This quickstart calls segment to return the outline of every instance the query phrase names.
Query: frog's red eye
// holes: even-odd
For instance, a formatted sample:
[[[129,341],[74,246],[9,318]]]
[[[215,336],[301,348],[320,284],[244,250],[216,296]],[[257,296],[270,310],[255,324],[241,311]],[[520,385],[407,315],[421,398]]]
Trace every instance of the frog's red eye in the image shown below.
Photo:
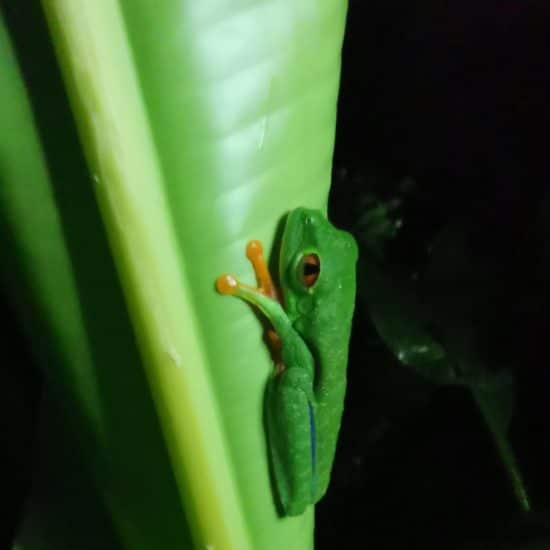
[[[311,288],[315,284],[319,277],[320,271],[320,259],[318,255],[314,254],[307,254],[302,257],[298,266],[298,275],[299,279],[306,288]]]

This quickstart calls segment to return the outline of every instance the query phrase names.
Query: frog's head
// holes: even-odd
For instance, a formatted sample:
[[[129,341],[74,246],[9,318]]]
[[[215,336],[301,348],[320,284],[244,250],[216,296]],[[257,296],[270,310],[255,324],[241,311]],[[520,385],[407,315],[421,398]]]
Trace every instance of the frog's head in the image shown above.
[[[337,332],[339,322],[347,325],[350,321],[354,306],[355,286],[355,269],[358,251],[354,238],[349,233],[336,229],[320,211],[303,208],[297,208],[288,215],[282,239],[280,263],[280,282],[286,312],[297,330],[307,339],[315,339],[323,332],[332,329]]]

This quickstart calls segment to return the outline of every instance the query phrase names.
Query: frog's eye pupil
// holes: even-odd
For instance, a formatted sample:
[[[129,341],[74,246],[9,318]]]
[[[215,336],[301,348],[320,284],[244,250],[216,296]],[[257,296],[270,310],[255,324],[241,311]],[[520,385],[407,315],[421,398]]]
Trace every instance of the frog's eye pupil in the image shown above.
[[[319,277],[320,271],[320,260],[318,255],[314,254],[307,254],[302,257],[299,266],[299,279],[306,288],[311,288],[315,284]]]

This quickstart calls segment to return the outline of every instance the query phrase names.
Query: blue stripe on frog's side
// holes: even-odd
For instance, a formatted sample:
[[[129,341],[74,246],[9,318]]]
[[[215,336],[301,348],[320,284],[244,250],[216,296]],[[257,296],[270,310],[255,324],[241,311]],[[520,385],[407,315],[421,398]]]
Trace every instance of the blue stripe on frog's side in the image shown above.
[[[316,474],[316,435],[315,418],[312,404],[308,401],[308,405],[310,424],[310,442],[311,456],[312,474],[311,483],[312,499],[315,493],[317,483]]]

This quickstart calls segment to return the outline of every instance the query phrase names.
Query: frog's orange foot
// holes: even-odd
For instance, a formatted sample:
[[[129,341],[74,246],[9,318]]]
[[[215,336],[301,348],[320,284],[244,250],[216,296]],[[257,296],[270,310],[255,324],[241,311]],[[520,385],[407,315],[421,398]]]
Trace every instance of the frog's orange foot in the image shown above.
[[[216,288],[219,293],[226,295],[232,295],[236,294],[239,289],[240,284],[238,280],[234,276],[230,274],[225,274],[218,277],[216,281]]]
[[[280,301],[277,290],[274,285],[267,265],[263,255],[263,246],[259,240],[253,240],[248,242],[246,249],[246,255],[253,267],[256,276],[257,284],[256,288],[242,283],[236,279],[233,275],[228,274],[220,275],[216,281],[216,287],[219,293],[226,295],[234,295],[241,296],[242,292],[250,294],[250,291],[259,293],[272,299]]]
[[[246,255],[249,260],[254,264],[255,261],[258,261],[258,258],[262,258],[263,252],[263,246],[259,240],[252,240],[247,244],[246,249]]]
[[[266,262],[263,256],[263,246],[259,240],[252,240],[247,244],[246,251],[246,255],[253,267],[256,276],[258,287],[258,291],[265,295],[274,299],[277,299],[277,293]]]

